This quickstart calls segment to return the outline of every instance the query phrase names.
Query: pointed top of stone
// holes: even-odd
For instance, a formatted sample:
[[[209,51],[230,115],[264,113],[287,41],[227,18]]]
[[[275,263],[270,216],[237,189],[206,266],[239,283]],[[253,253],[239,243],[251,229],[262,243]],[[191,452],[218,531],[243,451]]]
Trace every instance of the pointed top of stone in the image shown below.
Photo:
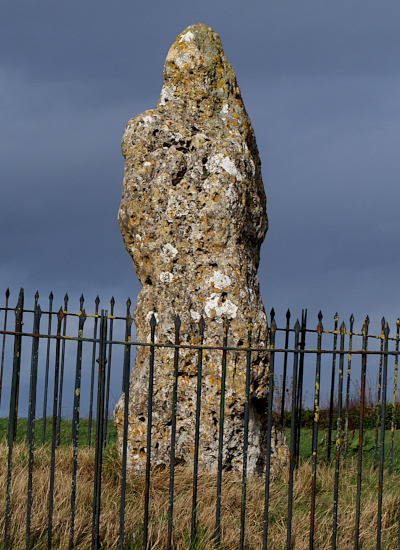
[[[233,96],[240,98],[240,90],[237,84],[233,69],[226,59],[219,36],[210,28],[203,24],[196,24],[188,27],[178,35],[168,52],[164,66],[164,83],[163,92],[160,98],[160,103],[165,104],[170,98],[172,92],[176,98],[187,93],[187,89],[193,89],[196,95],[204,98],[210,96],[224,98],[228,100]]]

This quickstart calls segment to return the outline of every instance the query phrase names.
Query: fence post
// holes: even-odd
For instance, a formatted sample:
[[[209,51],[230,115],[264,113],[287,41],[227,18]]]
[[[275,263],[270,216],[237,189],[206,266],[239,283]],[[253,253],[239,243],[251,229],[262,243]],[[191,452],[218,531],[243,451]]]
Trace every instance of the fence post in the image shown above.
[[[289,308],[286,313],[286,323],[285,334],[284,359],[282,381],[282,386],[281,409],[281,419],[280,421],[283,429],[284,423],[285,398],[286,389],[287,367],[288,352],[289,336],[290,320],[291,314]]]
[[[98,316],[98,311],[100,300],[98,295],[95,300],[95,314],[93,334],[92,362],[91,367],[91,375],[90,390],[89,407],[88,424],[87,445],[89,449],[91,445],[92,420],[93,412],[93,404],[94,382],[95,373],[96,353],[97,336]]]
[[[14,348],[12,382],[10,402],[9,417],[8,439],[10,444],[10,436],[13,442],[15,441],[17,425],[19,394],[20,371],[21,359],[21,349],[22,337],[19,333],[22,331],[23,319],[24,293],[23,289],[21,288],[17,305],[15,311],[15,325]]]
[[[107,370],[106,383],[105,404],[105,408],[104,431],[104,446],[108,445],[107,444],[108,420],[109,401],[111,369],[112,349],[113,329],[114,311],[115,300],[113,296],[110,301],[110,310],[109,343],[108,347]]]
[[[99,535],[100,521],[101,495],[102,456],[104,444],[104,409],[105,387],[106,352],[107,340],[107,311],[102,310],[100,320],[100,339],[99,346],[98,371],[97,405],[96,414],[96,430],[95,453],[94,491],[93,496],[93,510],[92,533],[92,550],[98,550],[100,547],[100,539]]]
[[[224,422],[225,404],[226,365],[227,363],[227,345],[229,324],[229,320],[225,317],[224,322],[223,353],[222,358],[221,388],[220,409],[219,432],[218,464],[217,477],[216,517],[214,538],[214,544],[217,549],[220,545],[220,525],[221,503],[222,475],[223,449]]]
[[[197,497],[198,475],[199,442],[200,436],[200,423],[201,403],[202,381],[202,371],[203,351],[201,346],[203,346],[205,324],[203,316],[199,319],[199,342],[198,357],[197,380],[196,411],[195,438],[194,460],[193,475],[193,485],[192,508],[191,533],[191,544],[193,544],[196,538],[196,534],[197,528],[196,524],[197,508]]]
[[[169,498],[168,521],[167,550],[171,550],[172,546],[173,514],[174,492],[175,453],[176,433],[176,416],[177,400],[178,378],[178,373],[179,351],[181,321],[178,315],[175,318],[175,342],[174,357],[173,384],[172,398],[171,421],[170,457],[170,469]]]
[[[38,364],[39,342],[39,335],[40,319],[42,314],[41,310],[36,301],[34,310],[33,333],[35,335],[32,341],[31,364],[29,403],[27,439],[27,443],[29,447],[28,485],[27,492],[26,536],[26,548],[29,549],[30,545],[31,508],[32,500],[32,486],[33,464],[35,425],[36,399],[37,389],[37,374]]]
[[[19,333],[22,331],[22,326],[24,299],[24,292],[21,287],[17,305],[15,311],[15,327],[14,346],[13,367],[9,414],[8,435],[8,459],[6,493],[5,527],[4,542],[4,549],[8,550],[9,546],[10,510],[10,498],[12,467],[12,461],[13,447],[16,435],[17,425],[19,381],[21,358],[21,343],[22,337]]]
[[[350,389],[351,377],[352,345],[354,317],[355,316],[351,315],[349,321],[350,321],[349,330],[349,343],[348,347],[349,349],[347,365],[346,393],[345,412],[344,438],[343,451],[343,460],[346,460],[347,449],[348,437],[349,409]]]
[[[121,483],[120,506],[120,523],[118,545],[119,550],[123,549],[124,535],[125,505],[126,483],[127,457],[128,424],[129,406],[129,383],[131,347],[131,328],[133,319],[130,314],[130,310],[131,302],[129,297],[125,305],[127,306],[126,313],[125,338],[123,374],[123,379],[122,390],[124,394],[124,418],[123,429],[122,452]]]
[[[367,355],[368,335],[369,317],[367,316],[363,325],[362,330],[363,337],[362,348],[363,352],[361,362],[360,402],[359,423],[358,463],[357,470],[357,483],[356,506],[355,532],[354,541],[354,550],[359,550],[360,513],[361,505],[361,490],[362,478],[363,438],[364,420],[365,398],[365,385],[366,377]]]
[[[78,442],[79,420],[80,401],[81,381],[82,351],[83,340],[82,342],[84,324],[87,318],[85,311],[81,309],[79,317],[76,365],[73,408],[72,431],[73,460],[72,469],[71,496],[70,524],[69,541],[69,548],[73,549],[74,535],[75,508],[76,490],[77,462],[78,454]]]
[[[267,550],[268,538],[269,502],[270,477],[271,455],[272,426],[273,406],[274,380],[275,350],[275,341],[277,327],[274,318],[271,322],[270,331],[270,346],[271,350],[268,386],[269,387],[268,398],[267,436],[266,447],[266,466],[265,479],[264,502],[263,536],[263,550]]]
[[[293,493],[293,477],[296,460],[295,451],[296,453],[296,423],[297,413],[296,409],[297,399],[296,390],[297,386],[298,356],[300,325],[298,318],[294,327],[295,334],[294,343],[294,349],[295,349],[293,361],[292,398],[291,421],[290,450],[289,476],[288,489],[287,527],[286,549],[290,550],[292,547],[291,535],[292,521]]]
[[[155,330],[157,322],[154,312],[150,320],[151,335],[150,339],[151,341],[150,352],[149,375],[148,404],[147,442],[146,454],[147,452],[146,461],[145,486],[145,504],[144,515],[143,538],[143,548],[147,550],[148,546],[148,530],[149,508],[150,482],[151,460],[151,439],[152,423],[153,401],[154,372],[155,336]]]
[[[67,310],[68,306],[68,302],[69,298],[66,292],[64,299],[64,307],[63,330],[62,352],[61,355],[60,378],[59,383],[58,406],[57,421],[57,447],[60,443],[60,432],[61,426],[62,406],[63,390],[64,372],[65,356],[65,352],[66,338],[65,340],[66,332],[66,328],[68,312]]]
[[[314,550],[315,511],[316,483],[317,462],[318,442],[319,413],[320,391],[321,354],[321,345],[323,329],[322,320],[323,316],[320,310],[318,315],[317,336],[317,351],[315,377],[314,394],[314,413],[313,422],[312,445],[312,465],[311,488],[311,499],[310,522],[309,549]]]
[[[8,301],[10,293],[9,288],[7,288],[5,295],[6,298],[4,312],[4,323],[3,328],[4,334],[3,332],[2,347],[1,357],[0,376],[0,403],[1,405],[2,386],[3,376],[4,364],[5,346],[5,342],[6,334],[5,334],[7,327],[8,304]]]
[[[244,546],[245,526],[246,491],[247,481],[247,471],[248,449],[249,423],[249,409],[250,387],[251,354],[251,350],[247,349],[246,356],[246,370],[245,393],[244,425],[243,459],[242,487],[241,504],[241,524],[240,533],[239,550],[243,550]],[[252,319],[250,318],[247,325],[248,335],[248,347],[251,348],[251,343],[253,324]]]
[[[327,458],[329,463],[331,456],[332,434],[333,414],[334,389],[335,383],[336,359],[336,354],[338,331],[338,324],[339,318],[337,312],[334,317],[334,327],[333,350],[331,376],[330,400],[329,415],[328,435]]]
[[[298,383],[297,396],[296,437],[296,449],[295,451],[296,463],[298,463],[300,451],[299,450],[300,445],[301,427],[302,401],[303,384],[304,370],[304,362],[305,358],[304,353],[301,352],[299,362],[299,370]],[[305,347],[306,335],[307,313],[307,309],[302,311],[301,332],[300,350],[304,351]]]
[[[376,550],[381,550],[381,544],[382,514],[383,482],[384,458],[385,430],[386,408],[387,384],[388,351],[388,339],[390,330],[388,325],[385,321],[384,326],[384,350],[383,367],[382,386],[381,401],[382,405],[381,412],[380,454],[379,469],[378,498],[377,523],[377,539]]]
[[[373,467],[375,471],[377,464],[378,450],[379,430],[381,419],[381,400],[382,378],[383,355],[384,343],[384,329],[385,319],[382,317],[381,324],[380,356],[379,362],[378,381],[377,398],[376,415],[375,438],[374,450]]]
[[[46,357],[45,376],[45,380],[43,402],[42,425],[41,444],[44,445],[45,439],[46,430],[47,410],[48,384],[49,373],[50,351],[50,340],[52,321],[52,312],[53,294],[54,293],[50,292],[49,297],[48,325],[48,329],[47,336],[48,334],[47,347]]]
[[[48,550],[51,550],[52,546],[52,532],[53,510],[54,488],[55,462],[55,454],[57,435],[57,412],[58,398],[59,380],[60,358],[61,330],[61,325],[64,314],[62,307],[61,306],[57,316],[57,334],[55,358],[54,388],[53,399],[53,410],[52,429],[51,452],[50,480],[48,514],[48,529],[47,546]]]
[[[338,507],[339,485],[340,459],[342,439],[341,440],[342,424],[342,420],[341,416],[342,412],[342,401],[343,379],[344,351],[344,344],[346,329],[343,321],[340,328],[340,346],[339,369],[337,419],[337,429],[335,453],[335,466],[334,489],[333,519],[332,534],[332,550],[336,550],[337,536],[337,525]]]

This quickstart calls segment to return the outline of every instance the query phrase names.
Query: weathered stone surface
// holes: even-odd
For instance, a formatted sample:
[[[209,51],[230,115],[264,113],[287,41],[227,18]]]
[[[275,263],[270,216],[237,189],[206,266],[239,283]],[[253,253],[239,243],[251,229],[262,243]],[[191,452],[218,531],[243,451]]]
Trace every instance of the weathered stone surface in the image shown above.
[[[169,51],[164,66],[164,83],[157,106],[128,121],[122,141],[122,151],[125,158],[125,172],[119,222],[124,242],[142,286],[134,312],[138,341],[148,341],[150,316],[154,313],[158,323],[156,333],[160,342],[174,343],[174,320],[177,313],[181,320],[181,343],[198,344],[198,322],[202,314],[206,323],[204,345],[222,345],[224,316],[230,320],[228,346],[246,346],[248,318],[254,320],[253,346],[267,345],[267,321],[259,290],[257,274],[260,247],[267,229],[266,202],[257,147],[253,130],[245,109],[232,67],[227,63],[218,35],[203,24],[189,26],[179,35]],[[241,352],[228,352],[223,465],[229,468],[240,468],[242,463],[246,355]],[[130,382],[128,465],[129,471],[144,471],[146,445],[149,348],[142,348],[137,351]],[[209,468],[217,467],[218,431],[221,381],[221,351],[204,350],[200,446],[200,462]],[[173,359],[174,349],[156,348],[155,360],[152,465],[169,464]],[[190,462],[193,456],[196,401],[197,353],[190,350],[180,350],[176,457],[179,462]],[[249,472],[257,474],[265,467],[265,440],[268,370],[268,358],[266,353],[252,353],[249,458]],[[287,447],[280,430],[275,428],[273,463],[286,461]],[[114,411],[114,419],[121,438],[123,422],[123,394]]]

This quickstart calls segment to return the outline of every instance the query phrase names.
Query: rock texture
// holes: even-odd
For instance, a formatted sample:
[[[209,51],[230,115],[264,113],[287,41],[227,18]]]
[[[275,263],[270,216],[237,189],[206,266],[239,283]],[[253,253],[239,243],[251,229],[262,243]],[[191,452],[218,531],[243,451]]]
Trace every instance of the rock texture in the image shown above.
[[[153,312],[157,320],[156,334],[160,342],[174,343],[174,320],[177,313],[181,320],[181,343],[198,344],[198,321],[202,315],[205,321],[204,345],[222,345],[224,317],[230,320],[228,346],[246,346],[248,318],[254,320],[253,346],[267,345],[267,321],[259,290],[257,274],[260,248],[267,229],[266,200],[261,176],[260,161],[253,130],[245,109],[232,67],[227,63],[218,35],[204,24],[191,25],[179,35],[169,51],[164,66],[164,82],[157,107],[139,115],[128,122],[122,141],[122,151],[125,158],[125,173],[119,219],[121,233],[142,287],[134,311],[138,341],[148,341],[150,331],[149,322]],[[227,468],[240,468],[242,464],[246,353],[228,352],[226,385],[223,465]],[[169,464],[174,349],[157,347],[155,357],[152,465]],[[211,469],[217,466],[219,413],[221,381],[221,351],[204,350],[200,444],[200,463]],[[149,347],[138,348],[131,376],[129,412],[128,467],[131,471],[144,471],[146,444]],[[180,462],[190,462],[193,456],[196,397],[197,352],[191,350],[179,350],[179,368],[176,459]],[[268,372],[268,356],[264,353],[252,353],[251,373],[250,435],[248,469],[253,474],[260,473],[265,466],[265,439]],[[286,461],[287,447],[280,429],[275,429],[272,464]],[[114,420],[122,438],[124,395],[114,410]]]

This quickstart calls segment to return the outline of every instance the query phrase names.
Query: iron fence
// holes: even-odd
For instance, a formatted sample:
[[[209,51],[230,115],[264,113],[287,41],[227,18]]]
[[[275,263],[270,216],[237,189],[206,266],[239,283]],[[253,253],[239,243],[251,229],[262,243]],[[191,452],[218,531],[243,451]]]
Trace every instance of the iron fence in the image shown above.
[[[274,309],[270,314],[268,348],[256,348],[251,345],[252,325],[249,321],[247,346],[237,347],[228,346],[229,322],[224,321],[224,335],[219,348],[203,345],[205,322],[202,317],[198,323],[199,345],[181,345],[179,339],[180,319],[175,320],[175,343],[162,343],[162,335],[156,340],[157,323],[154,314],[149,323],[149,342],[132,341],[131,303],[128,298],[124,316],[114,314],[115,301],[111,298],[109,310],[99,309],[100,299],[96,298],[92,313],[86,313],[81,295],[78,313],[70,311],[67,294],[62,306],[55,311],[51,293],[46,311],[41,309],[37,293],[32,310],[24,307],[24,293],[21,289],[16,307],[9,307],[9,290],[5,294],[5,305],[0,307],[1,321],[0,405],[8,408],[8,417],[1,426],[0,439],[6,450],[4,494],[0,495],[5,507],[2,538],[5,549],[16,548],[16,530],[22,527],[13,523],[13,512],[18,504],[13,501],[13,480],[14,454],[23,422],[26,457],[25,549],[33,548],[32,523],[36,513],[34,494],[36,452],[47,445],[50,456],[47,493],[47,525],[40,541],[49,549],[54,547],[54,496],[56,491],[57,449],[63,445],[70,449],[70,500],[68,526],[68,548],[74,548],[78,543],[75,532],[77,491],[79,487],[78,464],[82,448],[94,448],[91,509],[91,548],[101,548],[102,509],[108,504],[102,502],[103,454],[110,443],[110,424],[111,410],[121,391],[125,394],[122,450],[116,473],[119,477],[119,505],[115,509],[115,520],[119,523],[117,548],[154,548],[149,536],[152,471],[151,463],[154,360],[158,348],[169,347],[175,350],[172,368],[175,372],[172,396],[171,446],[167,529],[163,548],[173,548],[174,525],[175,473],[176,404],[179,379],[179,348],[191,348],[197,356],[197,394],[191,508],[188,547],[197,548],[201,526],[198,519],[199,441],[203,355],[205,349],[219,349],[221,353],[221,387],[218,464],[215,488],[215,526],[211,537],[216,547],[225,547],[221,523],[224,472],[222,468],[225,379],[227,357],[232,351],[246,354],[247,361],[244,416],[243,471],[241,476],[240,529],[237,545],[240,549],[252,547],[246,542],[247,466],[251,354],[260,351],[269,351],[267,446],[263,510],[261,517],[263,550],[268,549],[270,528],[271,446],[273,421],[285,427],[290,449],[287,476],[287,504],[283,519],[286,524],[286,538],[281,548],[293,548],[294,475],[300,463],[306,459],[312,465],[307,489],[309,495],[308,548],[316,548],[316,508],[318,504],[318,473],[321,464],[334,463],[330,546],[336,548],[341,525],[338,521],[340,476],[350,454],[350,435],[352,422],[352,449],[357,453],[355,511],[353,542],[355,550],[360,547],[360,519],[362,510],[363,460],[366,451],[364,438],[366,421],[374,423],[373,468],[378,471],[376,527],[376,549],[382,548],[384,505],[384,472],[400,471],[394,444],[398,412],[397,387],[400,320],[396,321],[395,335],[391,336],[388,324],[382,318],[380,335],[370,334],[368,316],[359,333],[354,330],[354,316],[350,317],[348,327],[335,314],[332,330],[325,330],[320,312],[315,330],[307,326],[307,310],[291,325],[291,314],[288,309],[285,328],[277,327]],[[126,534],[125,502],[129,491],[127,464],[129,382],[134,348],[146,345],[149,355],[148,420],[143,518],[139,543]],[[373,403],[366,403],[367,366],[377,377]],[[311,433],[311,444],[306,452],[300,450],[307,417]],[[388,427],[390,431],[389,452],[385,457],[385,439]],[[325,406],[321,408],[322,386],[327,389]],[[393,521],[399,533],[400,508]],[[387,397],[390,382],[393,386],[391,403]],[[321,429],[326,442],[321,449]],[[38,420],[41,424],[40,436],[36,433]],[[32,330],[23,330],[26,325],[32,326]],[[72,407],[66,407],[66,396]]]

